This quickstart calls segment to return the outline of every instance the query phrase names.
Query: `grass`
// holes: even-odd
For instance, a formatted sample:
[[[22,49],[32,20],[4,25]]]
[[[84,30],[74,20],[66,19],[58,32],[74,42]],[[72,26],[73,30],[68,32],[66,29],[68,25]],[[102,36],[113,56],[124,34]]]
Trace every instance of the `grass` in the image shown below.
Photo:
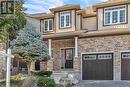
[[[25,74],[20,74],[16,75],[12,77],[11,78],[10,86],[11,85],[10,87],[22,87],[20,86],[24,87],[26,87],[21,85],[26,84],[25,83],[25,82],[29,83],[30,80],[33,81],[33,80],[29,79],[29,75]],[[6,82],[5,81],[1,83],[0,82],[0,87],[6,87]],[[69,84],[65,86],[60,85],[56,85],[56,87],[73,87]],[[37,78],[42,77],[43,77],[45,76],[32,75]],[[28,80],[25,80],[25,77],[27,79],[28,77]],[[46,76],[45,78],[47,78]],[[31,83],[32,83],[32,82],[31,81]],[[24,84],[22,84],[22,83],[23,83]],[[29,87],[29,86],[28,85],[28,87]]]
[[[11,76],[11,80],[10,83],[11,87],[20,87],[21,83],[22,85],[23,78],[24,76],[25,78],[26,74],[20,74],[16,75],[12,77]],[[0,82],[0,87],[6,87],[6,82],[5,81],[1,83]]]

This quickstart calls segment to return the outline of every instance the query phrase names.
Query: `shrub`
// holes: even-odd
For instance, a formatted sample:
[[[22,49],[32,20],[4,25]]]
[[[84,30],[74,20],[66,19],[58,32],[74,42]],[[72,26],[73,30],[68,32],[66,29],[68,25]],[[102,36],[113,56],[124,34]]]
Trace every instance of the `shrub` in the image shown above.
[[[48,78],[44,77],[40,77],[39,79],[38,77],[37,85],[40,87],[56,87],[56,85],[53,79]]]
[[[30,77],[25,78],[23,81],[21,86],[19,87],[36,87],[37,85],[37,78],[33,76],[28,76]]]
[[[22,81],[18,80],[17,82],[17,80],[13,80],[11,79],[10,83],[10,87],[20,87]],[[6,82],[5,81],[0,83],[0,87],[6,87]]]
[[[35,71],[31,73],[33,74],[33,75],[46,77],[50,77],[52,73],[51,71]]]

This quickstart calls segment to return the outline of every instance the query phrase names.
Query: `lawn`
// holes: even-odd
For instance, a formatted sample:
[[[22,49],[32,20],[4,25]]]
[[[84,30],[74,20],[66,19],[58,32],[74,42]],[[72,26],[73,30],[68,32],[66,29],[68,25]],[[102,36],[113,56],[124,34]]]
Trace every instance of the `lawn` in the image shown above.
[[[53,73],[49,71],[44,72],[46,71],[41,71],[39,72],[34,72],[30,75],[24,74],[19,74],[12,77],[11,76],[11,80],[10,84],[11,82],[11,87],[72,87],[72,86],[68,84],[69,85],[65,86],[55,84],[55,81],[54,80],[50,78],[50,75]],[[6,87],[6,82],[2,82],[1,84],[0,82],[0,87]]]

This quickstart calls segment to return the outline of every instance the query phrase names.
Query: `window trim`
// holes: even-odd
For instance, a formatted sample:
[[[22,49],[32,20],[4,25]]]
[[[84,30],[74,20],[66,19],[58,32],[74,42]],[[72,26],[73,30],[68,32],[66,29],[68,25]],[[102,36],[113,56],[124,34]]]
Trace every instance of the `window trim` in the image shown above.
[[[71,28],[72,24],[72,11],[71,10],[69,11],[63,11],[59,12],[59,29],[66,29]],[[61,27],[61,13],[65,13],[63,12],[70,12],[70,26],[67,26]],[[66,21],[66,20],[65,19],[65,21]]]
[[[105,8],[103,8],[103,26],[113,26],[113,25],[128,24],[128,4],[120,5],[119,6],[105,7]],[[110,8],[118,8],[118,7],[122,7],[125,6],[125,13],[126,13],[126,16],[125,16],[125,22],[121,22],[120,21],[118,23],[112,23],[112,17],[110,17],[110,24],[105,24],[105,9],[110,9]],[[115,11],[119,11],[119,10],[115,10]],[[113,12],[113,11],[110,11]],[[112,14],[110,15],[111,16]],[[119,20],[120,18],[118,20]],[[120,17],[120,16],[119,17]]]
[[[48,19],[44,19],[43,21],[44,27],[43,25],[44,29],[43,28],[44,32],[52,32],[54,31],[54,19]],[[49,21],[51,20],[52,22],[52,30],[49,30]],[[45,29],[45,21],[48,21],[48,26],[47,31]]]
[[[121,58],[124,59],[130,59],[129,57],[125,57],[122,55],[130,54],[130,52],[121,52]]]

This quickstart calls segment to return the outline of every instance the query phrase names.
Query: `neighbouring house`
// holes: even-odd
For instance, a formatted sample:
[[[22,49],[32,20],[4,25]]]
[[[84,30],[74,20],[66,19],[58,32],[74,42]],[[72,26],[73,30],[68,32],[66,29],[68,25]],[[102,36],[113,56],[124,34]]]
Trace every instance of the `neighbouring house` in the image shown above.
[[[45,44],[46,43],[48,47],[51,58],[48,62],[40,64],[39,63],[39,68],[41,64],[42,69],[53,71],[53,73],[60,73],[64,72],[71,73],[75,74],[79,76],[81,80],[130,80],[130,67],[129,69],[130,63],[130,15],[130,0],[108,0],[108,1],[97,4],[94,5],[83,9],[81,9],[79,5],[65,5],[63,6],[50,9],[50,13],[44,13],[29,15],[28,17],[28,21],[32,22],[37,28],[38,31],[42,33],[42,37]],[[36,65],[34,62],[32,67],[34,70]]]

